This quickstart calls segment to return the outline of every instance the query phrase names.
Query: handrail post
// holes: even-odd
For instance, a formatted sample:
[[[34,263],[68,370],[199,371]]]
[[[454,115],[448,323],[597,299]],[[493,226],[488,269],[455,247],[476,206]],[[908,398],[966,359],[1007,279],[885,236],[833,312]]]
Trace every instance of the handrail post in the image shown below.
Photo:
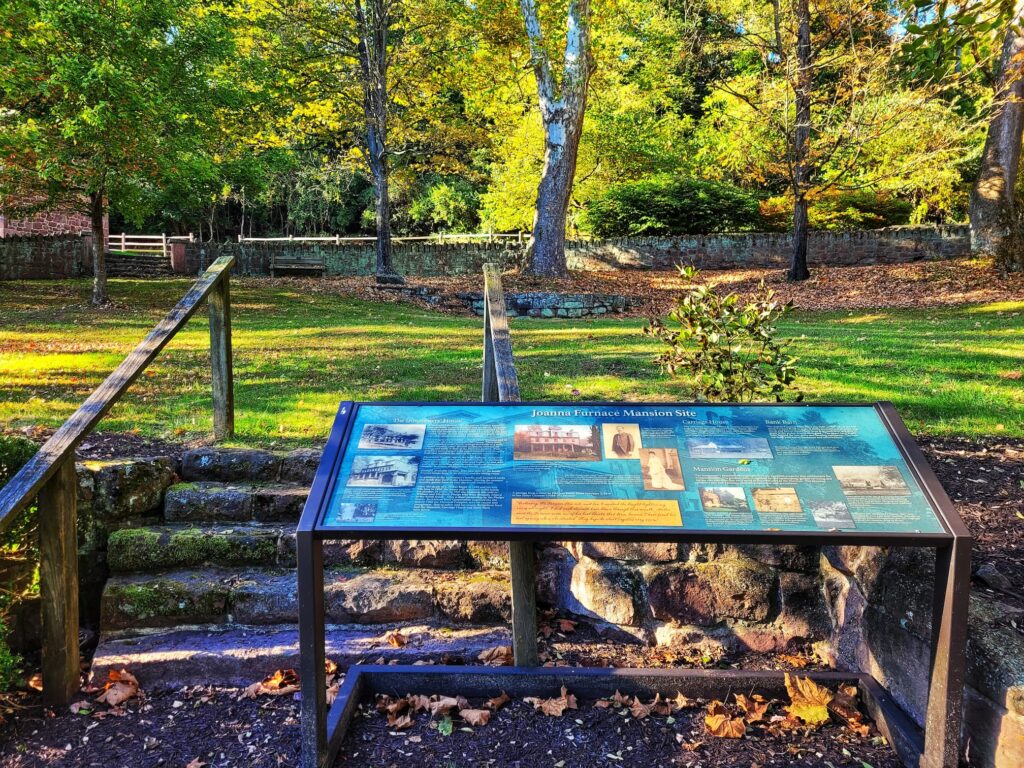
[[[62,707],[68,705],[80,686],[78,564],[77,529],[77,479],[73,454],[63,460],[56,471],[39,490],[38,505],[42,631],[42,665],[43,697],[46,704]]]
[[[210,337],[214,436],[216,440],[230,439],[234,434],[233,369],[232,355],[229,269],[224,271],[208,298]]]
[[[517,379],[512,358],[507,319],[499,269],[495,264],[484,264],[484,336],[482,398],[483,402],[520,402]],[[540,665],[537,645],[536,570],[534,541],[509,541],[509,559],[511,578],[513,653],[516,666],[535,667]],[[500,336],[500,348],[494,339]]]

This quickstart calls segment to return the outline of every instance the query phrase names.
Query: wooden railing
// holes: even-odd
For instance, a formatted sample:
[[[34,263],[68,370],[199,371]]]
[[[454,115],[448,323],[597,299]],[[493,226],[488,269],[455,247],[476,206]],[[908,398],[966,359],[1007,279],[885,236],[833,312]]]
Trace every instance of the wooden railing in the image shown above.
[[[161,254],[166,257],[170,257],[169,242],[175,240],[194,242],[194,236],[190,234],[186,236],[169,236],[165,234],[153,235],[123,233],[111,233],[107,240],[107,249],[131,253],[146,254]]]
[[[41,606],[42,614],[42,671],[44,700],[53,705],[66,705],[79,687],[77,523],[77,482],[75,468],[75,449],[203,303],[208,299],[215,437],[222,440],[233,435],[234,425],[229,276],[235,257],[227,256],[216,260],[169,313],[162,320],[0,491],[0,533],[9,528],[34,498],[38,498]]]
[[[483,402],[517,402],[521,400],[517,375],[514,362],[500,270],[495,264],[486,264],[483,269],[484,279],[484,330],[482,396]],[[511,576],[513,649],[516,666],[538,666],[536,607],[536,568],[533,542],[509,542],[509,555]]]

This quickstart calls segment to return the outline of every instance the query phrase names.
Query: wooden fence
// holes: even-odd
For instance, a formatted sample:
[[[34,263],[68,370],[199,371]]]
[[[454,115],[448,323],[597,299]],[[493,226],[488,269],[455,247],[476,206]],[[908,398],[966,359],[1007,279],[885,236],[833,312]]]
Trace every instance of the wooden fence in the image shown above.
[[[162,255],[166,258],[170,258],[169,242],[176,240],[194,242],[194,236],[190,234],[186,236],[168,236],[164,234],[154,235],[122,233],[110,233],[107,242],[107,249],[130,253]]]
[[[34,499],[38,498],[42,632],[42,671],[44,700],[51,705],[66,706],[80,686],[78,629],[79,625],[77,540],[77,481],[75,467],[75,449],[206,300],[209,310],[214,421],[214,435],[219,440],[233,436],[234,420],[229,277],[235,258],[227,255],[214,262],[179,302],[0,491],[0,533],[8,529]]]
[[[483,402],[519,402],[521,399],[513,355],[500,271],[495,264],[485,264],[484,269],[484,331],[482,397]],[[509,542],[512,595],[512,622],[514,659],[517,666],[538,666],[536,607],[536,568],[533,542]]]

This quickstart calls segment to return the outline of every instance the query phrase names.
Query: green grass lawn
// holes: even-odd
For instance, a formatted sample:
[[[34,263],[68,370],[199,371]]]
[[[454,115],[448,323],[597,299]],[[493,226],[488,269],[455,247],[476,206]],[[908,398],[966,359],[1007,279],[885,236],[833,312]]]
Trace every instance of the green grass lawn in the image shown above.
[[[481,320],[444,316],[406,305],[372,304],[345,297],[308,293],[271,281],[233,281],[236,426],[238,443],[288,447],[325,439],[339,400],[473,400],[480,396]],[[1024,301],[940,310],[792,314],[783,329],[794,337],[801,384],[809,400],[858,401],[893,400],[913,431],[940,434],[1024,436],[1024,380],[1013,379],[1013,372],[1024,370]],[[87,281],[0,283],[0,426],[59,425],[187,289],[189,281],[110,281],[114,309],[89,309]],[[512,320],[513,341],[524,399],[569,400],[575,388],[584,400],[686,400],[685,387],[662,375],[651,362],[656,348],[640,334],[640,319],[569,320]],[[202,310],[166,349],[99,427],[105,431],[133,431],[169,439],[204,437],[212,431],[206,315]]]

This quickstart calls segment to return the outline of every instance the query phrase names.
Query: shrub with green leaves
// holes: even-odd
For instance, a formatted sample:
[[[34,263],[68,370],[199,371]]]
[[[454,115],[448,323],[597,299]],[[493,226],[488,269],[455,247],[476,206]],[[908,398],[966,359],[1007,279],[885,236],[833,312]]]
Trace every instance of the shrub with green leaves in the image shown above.
[[[12,581],[0,581],[0,693],[7,691],[16,680],[21,660],[9,647],[10,615],[17,603],[38,590],[38,554],[36,540],[36,509],[34,504],[22,513],[12,526],[0,536],[0,572],[11,574]],[[37,446],[27,439],[0,435],[0,488],[36,453]],[[31,564],[28,573],[21,567],[23,563]],[[3,561],[7,561],[11,567],[3,568]]]
[[[655,176],[643,180],[612,185],[598,198],[587,205],[580,227],[597,237],[655,236],[755,231],[762,225],[758,196],[728,184],[671,176]]]
[[[698,272],[691,267],[683,267],[679,273],[692,283],[668,317],[668,323],[656,318],[651,320],[643,332],[660,340],[666,348],[655,360],[666,373],[688,379],[694,399],[716,402],[782,401],[787,394],[793,394],[798,401],[803,398],[794,385],[797,359],[788,353],[789,341],[778,338],[778,321],[793,308],[791,302],[783,304],[776,300],[775,293],[762,282],[754,295],[745,301],[736,293],[720,294],[712,285],[697,283]]]

